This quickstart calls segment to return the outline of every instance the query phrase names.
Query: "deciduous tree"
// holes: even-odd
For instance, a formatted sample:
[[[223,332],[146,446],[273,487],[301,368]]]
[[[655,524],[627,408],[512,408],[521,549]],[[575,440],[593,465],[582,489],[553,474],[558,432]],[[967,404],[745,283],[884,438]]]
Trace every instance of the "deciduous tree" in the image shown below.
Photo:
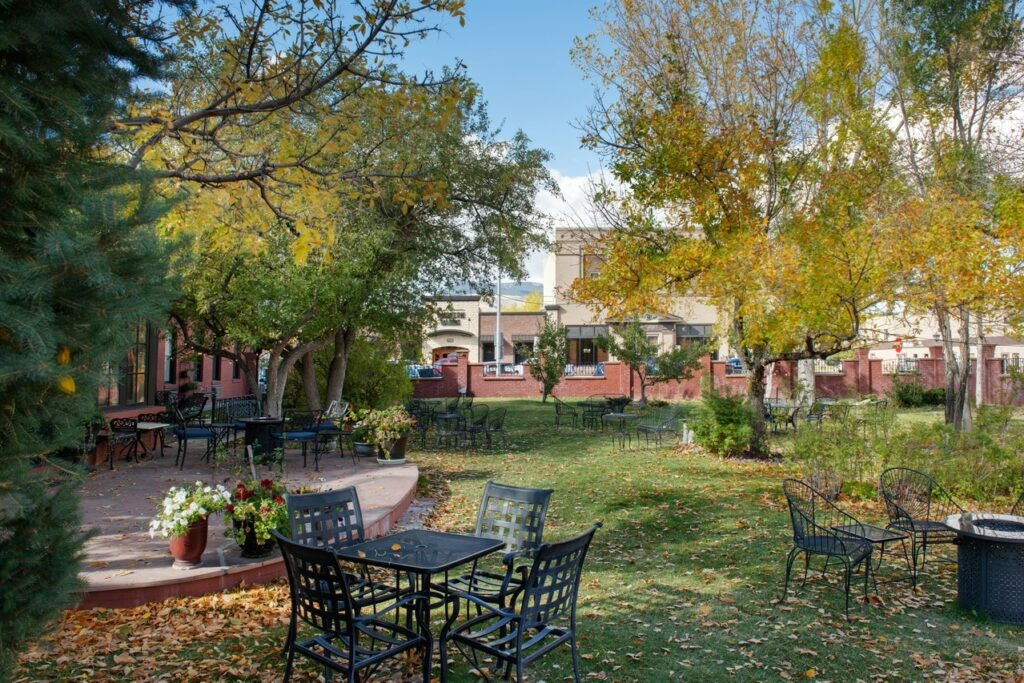
[[[550,316],[546,316],[541,333],[538,337],[535,356],[535,361],[528,366],[531,376],[542,385],[542,402],[546,402],[547,397],[552,393],[564,374],[567,358],[567,350],[568,344],[566,327],[554,320]]]
[[[659,344],[648,340],[643,326],[637,321],[632,321],[619,329],[620,336],[610,335],[602,338],[601,342],[609,352],[629,367],[631,374],[636,376],[641,390],[640,405],[646,405],[646,392],[648,388],[660,383],[683,379],[689,379],[700,364],[701,357],[707,353],[707,349],[700,344],[685,344],[676,346],[667,351],[662,351]]]

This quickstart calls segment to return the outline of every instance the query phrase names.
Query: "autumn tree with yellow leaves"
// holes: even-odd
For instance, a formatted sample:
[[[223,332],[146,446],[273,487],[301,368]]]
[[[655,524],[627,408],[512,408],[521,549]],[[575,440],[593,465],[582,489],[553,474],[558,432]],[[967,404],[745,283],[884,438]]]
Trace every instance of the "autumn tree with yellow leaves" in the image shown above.
[[[666,309],[671,296],[695,296],[718,306],[721,329],[748,374],[748,397],[756,419],[750,451],[764,450],[763,404],[767,369],[774,362],[827,357],[854,346],[872,309],[892,296],[893,276],[883,255],[892,231],[879,219],[889,214],[900,189],[891,155],[893,132],[885,125],[876,98],[879,64],[870,54],[857,15],[824,3],[810,9],[780,0],[753,3],[718,0],[613,0],[600,8],[601,31],[577,45],[576,57],[602,90],[588,122],[587,144],[602,152],[623,190],[603,192],[602,199],[613,202],[620,220],[599,245],[604,264],[597,276],[576,281],[572,295],[618,319]]]

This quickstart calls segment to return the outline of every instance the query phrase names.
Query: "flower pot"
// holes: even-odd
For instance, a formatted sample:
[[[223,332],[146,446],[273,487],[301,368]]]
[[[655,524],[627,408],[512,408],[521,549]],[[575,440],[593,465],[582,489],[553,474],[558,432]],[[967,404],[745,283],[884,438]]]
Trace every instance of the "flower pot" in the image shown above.
[[[370,457],[377,456],[378,452],[378,447],[374,444],[359,442],[354,442],[353,447],[355,455],[361,457]]]
[[[273,537],[262,543],[256,537],[253,520],[247,519],[243,521],[233,520],[233,525],[236,530],[242,529],[245,535],[243,540],[240,544],[241,552],[241,556],[247,558],[258,558],[266,556],[272,552],[274,545]]]
[[[169,548],[174,560],[173,567],[177,569],[186,570],[200,567],[202,563],[201,559],[207,545],[208,531],[208,518],[204,517],[190,524],[186,535],[169,538]]]
[[[400,437],[393,445],[390,450],[391,460],[398,459],[404,460],[405,459],[409,436],[408,432]]]

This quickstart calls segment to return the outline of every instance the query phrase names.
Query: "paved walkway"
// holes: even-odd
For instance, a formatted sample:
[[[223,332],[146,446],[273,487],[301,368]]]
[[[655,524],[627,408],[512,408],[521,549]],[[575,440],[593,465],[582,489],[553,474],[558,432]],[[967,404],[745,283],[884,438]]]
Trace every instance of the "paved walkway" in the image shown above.
[[[241,559],[235,539],[224,535],[224,515],[215,515],[210,521],[208,543],[201,568],[185,571],[173,569],[166,538],[150,539],[147,526],[168,487],[200,481],[211,484],[224,483],[230,490],[238,478],[229,465],[214,468],[203,461],[199,450],[190,453],[183,472],[175,468],[170,449],[167,456],[138,463],[117,460],[114,471],[100,469],[83,487],[82,509],[85,526],[98,533],[86,543],[82,575],[89,588],[83,606],[124,606],[177,595],[192,595],[219,590],[242,582],[266,581],[283,574],[279,553],[263,559]],[[317,473],[311,463],[303,470],[300,453],[289,451],[283,477],[277,469],[257,468],[257,476],[283,480],[289,490],[329,490],[356,485],[368,535],[385,534],[406,511],[412,501],[419,472],[415,464],[382,467],[369,458],[354,464],[350,457],[325,456]],[[252,478],[246,469],[245,479]]]

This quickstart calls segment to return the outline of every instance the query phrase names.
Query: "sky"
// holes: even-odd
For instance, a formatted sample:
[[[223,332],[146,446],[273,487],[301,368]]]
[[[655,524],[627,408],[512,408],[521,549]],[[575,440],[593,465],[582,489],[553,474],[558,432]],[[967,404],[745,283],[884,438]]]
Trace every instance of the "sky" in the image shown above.
[[[553,154],[548,166],[562,190],[562,198],[544,194],[538,198],[538,207],[555,217],[556,226],[586,215],[588,178],[601,174],[600,157],[580,146],[581,133],[573,124],[585,117],[594,98],[592,85],[569,57],[574,39],[591,33],[597,27],[588,14],[595,0],[467,0],[464,27],[449,21],[443,33],[433,34],[409,47],[403,65],[406,71],[417,73],[462,61],[469,77],[480,86],[492,124],[509,135],[521,129],[536,146]],[[545,254],[531,254],[528,261],[529,280],[541,281]]]

